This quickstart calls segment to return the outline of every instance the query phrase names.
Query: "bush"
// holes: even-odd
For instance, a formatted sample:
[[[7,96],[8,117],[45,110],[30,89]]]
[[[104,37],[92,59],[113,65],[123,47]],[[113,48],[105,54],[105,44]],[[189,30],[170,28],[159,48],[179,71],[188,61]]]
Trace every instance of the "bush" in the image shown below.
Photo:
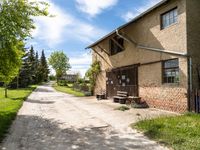
[[[68,82],[65,80],[59,80],[58,83],[59,86],[67,86]]]
[[[92,96],[92,93],[90,92],[84,92],[85,96]]]
[[[55,81],[56,79],[57,78],[53,75],[50,75],[49,78],[51,81]]]

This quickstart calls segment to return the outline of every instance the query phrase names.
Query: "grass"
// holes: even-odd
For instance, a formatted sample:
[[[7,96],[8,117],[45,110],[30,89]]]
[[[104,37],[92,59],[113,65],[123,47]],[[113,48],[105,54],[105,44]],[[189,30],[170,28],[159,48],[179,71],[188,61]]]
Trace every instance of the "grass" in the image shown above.
[[[54,88],[58,91],[63,92],[69,94],[71,94],[77,97],[83,97],[86,95],[82,92],[73,90],[72,86],[68,86],[67,88],[67,86],[63,86],[53,85]]]
[[[155,140],[165,145],[174,149],[175,150],[199,150],[200,148],[200,115],[196,114],[187,114],[183,115],[174,117],[163,117],[155,119],[149,120],[140,121],[140,122],[131,125],[132,127],[144,132],[144,134],[150,138]]]
[[[28,96],[36,87],[37,86],[31,86],[31,87],[23,89],[9,90],[8,91],[8,98],[4,98],[4,89],[2,88],[0,88],[0,142],[2,141],[9,128],[12,123],[12,122],[15,118],[18,111],[21,107],[23,103],[23,102]]]
[[[131,109],[130,108],[126,106],[120,106],[116,108],[113,110],[117,110],[124,111]]]

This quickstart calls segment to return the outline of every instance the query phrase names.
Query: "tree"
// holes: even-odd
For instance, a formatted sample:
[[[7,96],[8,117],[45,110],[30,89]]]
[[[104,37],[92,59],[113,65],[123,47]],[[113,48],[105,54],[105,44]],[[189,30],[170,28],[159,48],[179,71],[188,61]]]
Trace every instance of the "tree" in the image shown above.
[[[50,55],[49,60],[48,58],[49,63],[55,71],[56,73],[57,82],[58,82],[59,78],[63,76],[66,72],[68,70],[71,68],[69,63],[69,59],[66,54],[65,55],[63,51],[56,51],[54,52]]]
[[[46,82],[48,80],[48,76],[49,72],[48,66],[44,52],[44,50],[42,50],[41,59],[40,57],[39,71],[39,81],[42,82]]]
[[[33,17],[38,16],[47,16],[48,14],[48,3],[42,2],[35,2],[27,0],[1,0],[0,9],[0,32],[1,42],[5,43],[6,42],[15,42],[19,40],[23,40],[29,38],[27,37],[31,37],[31,33],[32,29],[35,29]]]
[[[33,46],[31,46],[30,50],[26,51],[22,58],[22,67],[21,65],[19,76],[18,75],[19,81],[19,86],[22,87],[26,87],[31,84],[35,83],[35,74],[36,70],[35,65],[35,54]]]
[[[39,69],[39,62],[40,64],[39,59],[38,52],[36,52],[35,57],[35,84],[39,83],[39,72],[40,74]]]
[[[22,50],[24,45],[23,46],[23,42],[18,42],[18,43],[14,45],[6,43],[6,48],[1,48],[0,51],[1,55],[0,56],[0,81],[4,82],[5,90],[5,97],[7,97],[7,85],[18,75],[19,69],[21,65],[21,58],[23,54]],[[3,60],[5,61],[2,61]]]
[[[30,65],[28,59],[28,53],[29,53],[26,49],[25,52],[22,58],[22,63],[19,73],[18,77],[18,81],[19,87],[27,87],[29,85],[30,73]]]
[[[33,17],[38,16],[47,16],[48,14],[47,7],[48,9],[48,4],[44,2],[35,2],[27,0],[1,0],[0,7],[0,62],[0,80],[4,82],[5,84],[5,95],[7,98],[7,84],[11,82],[17,75],[19,71],[20,67],[22,63],[21,56],[22,58],[23,54],[24,41],[31,37],[31,31],[35,28],[34,24]]]
[[[35,59],[35,54],[33,46],[32,45],[28,53],[27,61],[29,68],[28,67],[28,72],[27,77],[28,75],[29,84],[34,84],[35,82],[35,74],[36,70],[35,65],[35,61],[36,57]]]

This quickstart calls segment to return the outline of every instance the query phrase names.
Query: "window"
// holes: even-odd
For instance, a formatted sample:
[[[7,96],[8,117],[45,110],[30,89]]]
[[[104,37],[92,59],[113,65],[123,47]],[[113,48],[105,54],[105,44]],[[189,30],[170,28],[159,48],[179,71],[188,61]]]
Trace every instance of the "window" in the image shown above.
[[[178,83],[179,81],[179,64],[178,59],[174,59],[172,60],[168,60],[163,62],[163,83]]]
[[[175,9],[173,9],[161,15],[161,29],[164,29],[169,26],[175,23],[177,23],[178,19],[178,12],[176,7]]]
[[[116,36],[110,40],[110,51],[111,55],[114,55],[124,50],[124,40],[121,38],[117,36]]]

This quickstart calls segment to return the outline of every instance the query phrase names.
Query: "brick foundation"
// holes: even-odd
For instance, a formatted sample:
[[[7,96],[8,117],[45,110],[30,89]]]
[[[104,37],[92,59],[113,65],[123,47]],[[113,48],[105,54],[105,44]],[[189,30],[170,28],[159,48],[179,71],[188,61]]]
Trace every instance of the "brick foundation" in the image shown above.
[[[187,90],[183,88],[173,87],[140,87],[139,90],[140,96],[142,99],[142,101],[145,101],[149,106],[150,107],[162,109],[170,111],[179,112],[186,112],[187,110]]]

